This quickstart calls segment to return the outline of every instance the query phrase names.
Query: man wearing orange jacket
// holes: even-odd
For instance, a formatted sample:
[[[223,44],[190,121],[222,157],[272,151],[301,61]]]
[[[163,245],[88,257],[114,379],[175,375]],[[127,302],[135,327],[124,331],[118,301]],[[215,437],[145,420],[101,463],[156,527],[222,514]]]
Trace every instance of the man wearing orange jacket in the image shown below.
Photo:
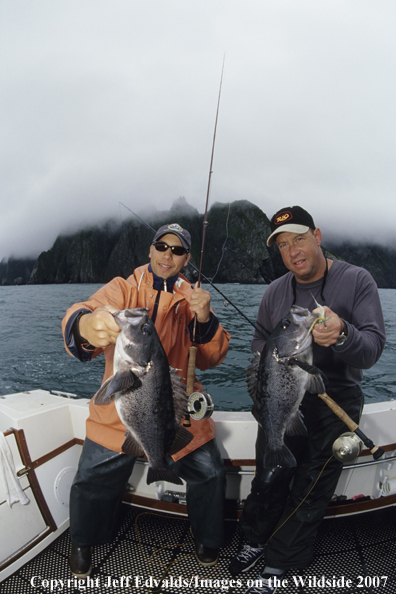
[[[62,327],[67,351],[82,361],[88,361],[103,352],[105,357],[104,381],[113,374],[114,346],[120,329],[112,315],[116,311],[141,307],[147,308],[170,363],[183,378],[187,377],[188,358],[193,329],[193,321],[196,316],[195,343],[197,349],[196,366],[203,371],[221,363],[227,354],[230,336],[222,327],[210,307],[210,294],[201,288],[193,287],[180,273],[190,258],[191,238],[189,232],[177,224],[163,225],[155,235],[149,252],[150,264],[137,268],[128,279],[116,277],[85,302],[78,303],[69,308],[62,323]],[[72,544],[70,563],[72,573],[80,578],[91,574],[91,549],[93,545],[108,542],[112,539],[123,492],[134,465],[135,458],[121,452],[125,429],[117,413],[114,402],[106,406],[96,406],[91,399],[86,429],[87,433],[77,473],[71,489],[70,504],[70,525]],[[223,511],[225,487],[225,474],[222,460],[214,438],[214,424],[212,419],[197,421],[191,420],[192,441],[183,449],[167,459],[169,467],[187,483],[187,507],[195,542],[196,557],[202,565],[216,564],[219,549],[223,543]],[[202,385],[195,379],[194,390],[202,392]]]

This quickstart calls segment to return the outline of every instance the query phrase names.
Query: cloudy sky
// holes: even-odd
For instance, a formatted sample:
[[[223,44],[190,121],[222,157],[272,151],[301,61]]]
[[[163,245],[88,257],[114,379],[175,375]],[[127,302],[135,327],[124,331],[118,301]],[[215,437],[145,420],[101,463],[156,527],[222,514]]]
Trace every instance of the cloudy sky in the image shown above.
[[[143,215],[155,208],[166,209],[180,196],[204,213],[214,126],[223,57],[225,61],[210,199],[210,203],[248,199],[270,216],[280,207],[298,203],[311,211],[318,226],[368,240],[396,241],[396,1],[390,0],[51,0],[2,0],[0,7],[0,124],[1,176],[0,257],[34,255],[51,246],[58,233],[110,217],[118,219],[129,215],[120,202]]]

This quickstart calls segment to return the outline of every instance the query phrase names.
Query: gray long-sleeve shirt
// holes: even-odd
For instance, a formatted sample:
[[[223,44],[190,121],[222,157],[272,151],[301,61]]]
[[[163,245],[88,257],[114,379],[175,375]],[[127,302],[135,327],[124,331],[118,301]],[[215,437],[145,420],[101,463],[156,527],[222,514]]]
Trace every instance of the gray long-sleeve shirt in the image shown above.
[[[313,352],[313,362],[327,377],[329,382],[327,391],[345,389],[360,383],[363,376],[362,370],[372,367],[379,358],[384,348],[386,337],[382,309],[376,284],[373,278],[365,269],[335,260],[329,270],[323,292],[326,305],[347,323],[348,339],[341,347],[321,347],[314,343]],[[292,280],[294,275],[290,272],[270,284],[265,292],[258,312],[257,325],[268,337],[283,316],[287,314],[291,307],[294,299]],[[320,296],[323,278],[311,283],[296,283],[296,305],[313,310],[316,306],[315,299],[320,305],[324,305]],[[266,340],[255,330],[252,342],[252,351],[262,351]]]

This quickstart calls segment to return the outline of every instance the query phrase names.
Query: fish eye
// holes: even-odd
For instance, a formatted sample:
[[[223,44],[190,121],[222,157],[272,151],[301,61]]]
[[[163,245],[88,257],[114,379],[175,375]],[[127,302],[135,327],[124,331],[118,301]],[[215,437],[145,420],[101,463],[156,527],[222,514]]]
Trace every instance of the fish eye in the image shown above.
[[[141,327],[141,331],[143,335],[149,335],[150,333],[150,329],[148,324],[143,324]]]
[[[285,320],[282,320],[282,329],[287,329],[285,328],[289,327],[290,323],[287,319],[283,319]]]

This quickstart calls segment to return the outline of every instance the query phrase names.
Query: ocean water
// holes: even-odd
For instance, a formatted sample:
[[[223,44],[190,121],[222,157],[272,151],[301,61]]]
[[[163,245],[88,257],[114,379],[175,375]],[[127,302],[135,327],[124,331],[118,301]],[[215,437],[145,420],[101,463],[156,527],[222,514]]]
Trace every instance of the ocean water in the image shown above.
[[[65,311],[72,303],[87,299],[100,285],[88,284],[73,285],[31,285],[16,287],[0,287],[0,395],[37,389],[58,390],[73,393],[80,397],[91,397],[99,387],[104,369],[103,356],[87,363],[80,363],[65,352],[61,330],[61,321]],[[251,339],[254,328],[230,305],[225,306],[224,299],[210,287],[203,286],[211,291],[213,308],[224,326],[232,336],[228,355],[223,363],[215,369],[197,373],[205,390],[212,395],[217,410],[251,410],[251,401],[246,389],[245,370],[249,364]],[[379,361],[372,369],[365,371],[362,387],[366,397],[366,402],[392,400],[396,398],[396,289],[380,289],[380,296],[383,308],[387,334],[387,344]],[[265,286],[226,284],[217,287],[254,323]]]

